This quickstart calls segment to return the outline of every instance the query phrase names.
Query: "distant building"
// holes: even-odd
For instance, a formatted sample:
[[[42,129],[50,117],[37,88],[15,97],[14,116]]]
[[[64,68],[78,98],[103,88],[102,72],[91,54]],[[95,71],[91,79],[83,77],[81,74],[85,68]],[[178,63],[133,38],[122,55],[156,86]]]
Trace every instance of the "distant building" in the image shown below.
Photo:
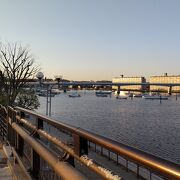
[[[180,83],[180,75],[168,76],[166,72],[163,76],[151,76],[149,80],[149,83]],[[150,91],[168,91],[168,87],[160,86],[152,86],[154,85],[150,86]],[[180,86],[174,86],[176,87],[172,87],[172,92],[179,92],[180,90]]]
[[[146,81],[145,77],[125,77],[122,75],[119,77],[115,77],[112,79],[112,83],[145,83]],[[147,89],[148,88],[144,85],[131,85],[127,86],[124,86],[120,87],[121,90],[125,90],[136,91],[142,91]],[[113,89],[116,90],[119,88],[116,86],[113,86]]]

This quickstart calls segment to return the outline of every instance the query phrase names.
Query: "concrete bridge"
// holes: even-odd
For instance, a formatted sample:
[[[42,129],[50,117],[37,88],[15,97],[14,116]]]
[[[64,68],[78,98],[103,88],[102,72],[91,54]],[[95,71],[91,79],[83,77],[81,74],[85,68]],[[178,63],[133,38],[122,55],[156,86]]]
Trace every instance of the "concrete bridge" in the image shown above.
[[[18,177],[18,172],[22,179],[40,179],[56,180],[61,178],[70,180],[93,179],[108,179],[112,180],[123,179],[127,180],[146,179],[152,180],[159,179],[180,179],[180,167],[179,165],[140,150],[112,140],[88,131],[84,130],[79,127],[72,126],[64,123],[58,122],[52,119],[29,110],[18,107],[13,108],[11,107],[6,108],[0,105],[0,129],[1,143],[4,149],[9,149],[10,152],[6,159],[8,165]],[[1,171],[1,165],[0,168],[0,179],[3,177]],[[20,169],[16,170],[15,165],[19,165]]]
[[[150,82],[142,83],[115,83],[99,82],[64,82],[52,81],[48,82],[44,81],[45,82],[30,82],[27,84],[32,85],[39,85],[37,84],[42,83],[44,85],[52,86],[56,85],[61,86],[67,86],[65,87],[72,86],[117,86],[118,88],[118,92],[119,92],[121,87],[126,86],[132,86],[136,85],[147,86],[145,87],[150,86],[159,86],[168,87],[168,92],[171,96],[172,91],[172,87],[179,86],[180,86],[180,83],[148,83]]]
[[[80,85],[93,86],[93,85],[96,86],[124,86],[137,85],[141,85],[148,86],[146,85],[152,86],[150,85],[157,86],[168,86],[166,87],[180,86],[180,83],[148,83],[150,82],[144,83],[114,83],[98,82],[74,82],[76,81],[70,82],[59,82],[59,83],[56,81],[44,81],[41,83],[48,85],[58,85],[58,84],[62,86]],[[39,82],[27,82],[31,85],[35,85],[39,84]]]

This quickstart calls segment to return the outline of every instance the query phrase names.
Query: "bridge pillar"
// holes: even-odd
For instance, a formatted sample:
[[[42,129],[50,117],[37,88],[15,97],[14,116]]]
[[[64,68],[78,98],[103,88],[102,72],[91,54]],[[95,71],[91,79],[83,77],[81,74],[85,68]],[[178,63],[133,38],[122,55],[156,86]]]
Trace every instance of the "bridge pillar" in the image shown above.
[[[118,86],[117,94],[119,97],[120,91],[120,86]]]
[[[172,86],[169,86],[168,89],[168,94],[171,95],[172,93]]]

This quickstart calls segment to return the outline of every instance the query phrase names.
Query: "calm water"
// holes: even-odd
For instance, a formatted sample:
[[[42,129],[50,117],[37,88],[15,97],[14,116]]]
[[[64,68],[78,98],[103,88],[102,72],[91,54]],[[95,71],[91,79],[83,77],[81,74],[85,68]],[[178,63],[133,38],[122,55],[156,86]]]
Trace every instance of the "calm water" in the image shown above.
[[[175,97],[171,97],[169,100],[165,100],[160,104],[159,100],[146,100],[139,98],[124,100],[117,100],[114,96],[110,97],[96,97],[93,91],[80,91],[81,97],[79,98],[69,98],[67,93],[63,93],[52,98],[52,118],[57,120],[63,122],[83,128],[118,141],[154,154],[178,163],[180,163],[180,98],[176,101]],[[46,97],[40,97],[41,106],[38,110],[40,113],[45,114],[46,102]]]

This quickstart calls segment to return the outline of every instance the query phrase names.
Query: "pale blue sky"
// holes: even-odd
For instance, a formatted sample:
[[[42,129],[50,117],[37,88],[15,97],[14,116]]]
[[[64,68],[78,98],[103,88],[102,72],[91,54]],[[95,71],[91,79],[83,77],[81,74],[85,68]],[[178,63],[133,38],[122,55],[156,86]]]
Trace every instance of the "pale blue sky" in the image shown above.
[[[100,80],[105,79],[110,80],[114,77],[124,74],[126,76],[141,76],[160,75],[166,72],[169,74],[180,74],[180,0],[0,0],[0,41],[7,42],[21,42],[24,46],[29,46],[36,59],[36,63],[40,64],[43,73],[48,77],[54,77],[54,75],[63,75],[63,77],[72,80]]]

